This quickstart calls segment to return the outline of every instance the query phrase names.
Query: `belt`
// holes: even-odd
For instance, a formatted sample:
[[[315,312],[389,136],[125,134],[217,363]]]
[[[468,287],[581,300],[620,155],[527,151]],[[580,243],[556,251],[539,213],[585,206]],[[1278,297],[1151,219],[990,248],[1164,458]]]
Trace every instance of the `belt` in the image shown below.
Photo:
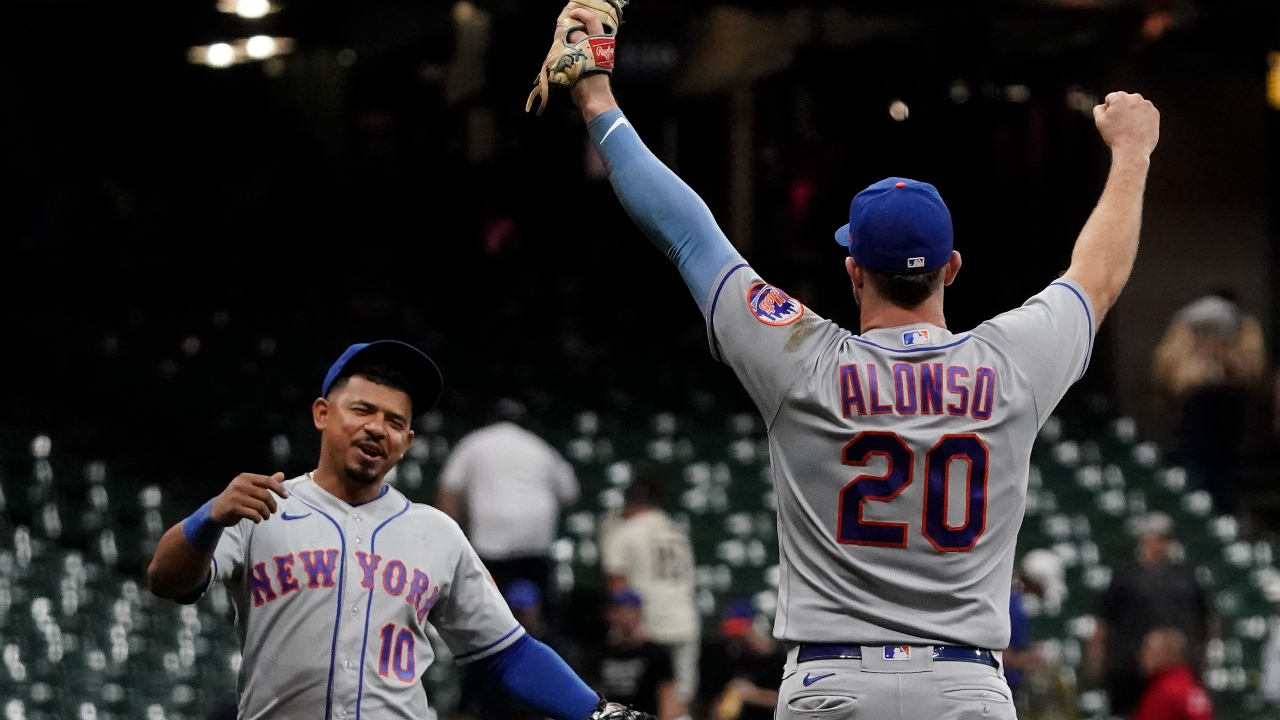
[[[992,651],[975,647],[953,646],[932,646],[932,658],[936,661],[968,662],[982,664],[999,669],[999,664]],[[797,663],[821,660],[844,659],[863,659],[862,647],[853,645],[803,644],[798,648]],[[905,651],[908,657],[911,649],[903,646],[885,646],[883,649],[887,660],[898,659],[892,655]]]

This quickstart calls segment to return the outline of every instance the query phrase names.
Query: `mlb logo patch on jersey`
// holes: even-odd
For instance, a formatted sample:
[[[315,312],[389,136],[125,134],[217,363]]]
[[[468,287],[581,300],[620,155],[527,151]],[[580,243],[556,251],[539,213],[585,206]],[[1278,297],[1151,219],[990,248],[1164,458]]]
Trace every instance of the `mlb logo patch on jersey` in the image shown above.
[[[884,659],[888,661],[906,661],[910,660],[911,654],[911,648],[908,646],[887,646],[883,648],[884,654]]]
[[[762,323],[773,326],[784,326],[794,323],[803,315],[804,307],[800,302],[788,296],[784,291],[762,282],[753,284],[748,291],[746,300],[751,313]]]
[[[911,347],[931,344],[930,332],[926,329],[920,330],[912,330],[903,333],[902,340],[904,347]]]

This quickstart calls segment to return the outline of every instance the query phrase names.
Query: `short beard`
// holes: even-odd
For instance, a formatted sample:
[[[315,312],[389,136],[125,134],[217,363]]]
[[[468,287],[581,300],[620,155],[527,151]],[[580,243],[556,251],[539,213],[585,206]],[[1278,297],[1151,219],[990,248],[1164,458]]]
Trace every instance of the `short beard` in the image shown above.
[[[379,476],[374,470],[367,470],[358,466],[349,466],[344,469],[349,480],[365,485],[372,485],[380,481],[385,474]]]

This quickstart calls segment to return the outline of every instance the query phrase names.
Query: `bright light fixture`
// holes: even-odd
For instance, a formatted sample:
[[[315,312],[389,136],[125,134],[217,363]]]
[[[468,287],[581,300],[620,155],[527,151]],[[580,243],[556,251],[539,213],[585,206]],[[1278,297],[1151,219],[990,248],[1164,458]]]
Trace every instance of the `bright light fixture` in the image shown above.
[[[229,66],[235,62],[235,51],[233,47],[226,43],[216,43],[211,45],[206,49],[205,56],[205,63],[212,67],[219,68],[224,68]]]
[[[266,35],[256,35],[248,39],[245,44],[245,53],[250,58],[259,60],[269,58],[276,54],[277,44],[275,39]]]
[[[889,107],[889,114],[895,121],[902,122],[908,119],[909,115],[909,108],[906,103],[901,100],[894,100]]]
[[[255,19],[263,17],[269,13],[272,9],[269,0],[236,0],[235,7],[235,13],[241,17],[249,19]]]
[[[246,19],[259,19],[269,14],[281,10],[280,6],[268,0],[218,0],[217,9],[221,12],[237,15]]]

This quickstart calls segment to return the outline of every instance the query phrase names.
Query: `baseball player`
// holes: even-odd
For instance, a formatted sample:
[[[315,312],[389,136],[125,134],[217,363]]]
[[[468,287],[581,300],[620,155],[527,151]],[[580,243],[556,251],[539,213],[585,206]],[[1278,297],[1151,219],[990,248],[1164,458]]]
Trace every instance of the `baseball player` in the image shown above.
[[[1011,639],[1008,606],[1016,537],[1023,518],[1030,452],[1039,428],[1087,366],[1096,329],[1126,283],[1136,255],[1149,157],[1159,138],[1159,113],[1139,95],[1112,93],[1094,111],[1096,124],[1113,157],[1106,188],[1076,243],[1069,270],[1022,306],[961,334],[947,329],[942,296],[961,268],[948,211],[934,186],[904,178],[888,178],[854,197],[848,224],[835,232],[860,312],[861,334],[846,332],[761,278],[726,239],[703,202],[646,148],[612,97],[609,78],[597,65],[573,77],[567,53],[553,68],[552,85],[569,86],[622,204],[648,237],[676,264],[705,316],[712,353],[733,369],[767,422],[780,526],[780,580],[775,635],[791,646],[778,707],[778,719],[865,717],[911,719],[1016,717],[998,652]],[[556,36],[569,48],[612,35],[590,8],[576,8]]]
[[[435,404],[443,383],[434,363],[414,347],[391,340],[350,346],[332,366],[312,407],[314,424],[322,435],[317,469],[298,478],[241,474],[220,494],[162,537],[148,572],[153,593],[183,603],[195,602],[213,580],[225,583],[236,609],[244,656],[239,675],[239,717],[244,720],[272,718],[342,720],[430,717],[421,677],[433,658],[427,624],[435,627],[460,663],[474,663],[495,674],[506,689],[542,714],[561,720],[642,720],[650,717],[604,701],[584,684],[551,649],[524,633],[457,524],[437,509],[409,501],[383,480],[412,444],[411,420]]]

